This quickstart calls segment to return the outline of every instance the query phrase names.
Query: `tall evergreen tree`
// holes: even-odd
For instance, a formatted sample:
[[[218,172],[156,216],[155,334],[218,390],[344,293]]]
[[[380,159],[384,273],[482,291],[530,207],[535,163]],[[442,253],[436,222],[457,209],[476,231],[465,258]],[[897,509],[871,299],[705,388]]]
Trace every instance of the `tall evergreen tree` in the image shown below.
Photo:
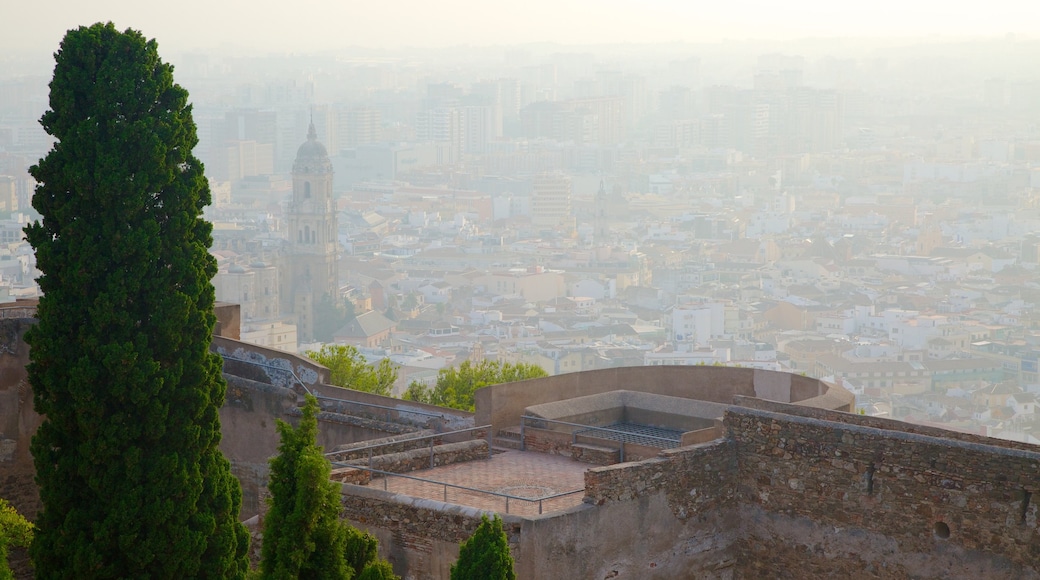
[[[276,425],[281,439],[278,455],[270,461],[270,509],[265,517],[260,576],[265,579],[289,580],[299,578],[339,580],[350,578],[354,575],[347,562],[348,526],[339,519],[340,499],[336,484],[330,480],[331,466],[316,443],[318,403],[315,397],[307,395],[302,417],[296,429],[280,419]]]
[[[220,358],[208,351],[215,322],[212,279],[217,267],[209,252],[212,226],[200,216],[211,197],[201,163],[190,153],[198,141],[186,90],[173,82],[172,67],[159,59],[156,42],[131,29],[121,33],[110,23],[70,30],[61,43],[50,87],[50,107],[40,122],[56,142],[49,154],[29,170],[38,183],[32,203],[43,219],[26,227],[27,239],[35,249],[43,295],[38,306],[38,324],[26,334],[32,356],[28,369],[36,410],[46,417],[33,439],[32,448],[43,507],[31,553],[39,578],[232,578],[246,575],[248,534],[238,520],[241,490],[218,446],[221,437],[218,413],[225,394]]]
[[[507,537],[504,531],[501,518],[496,514],[493,520],[489,520],[486,514],[482,516],[482,521],[471,537],[462,543],[458,560],[450,567],[450,580],[517,580],[513,566],[514,562],[509,550]]]
[[[340,518],[340,494],[338,485],[330,480],[331,466],[316,443],[319,406],[315,396],[307,395],[300,422],[295,428],[279,419],[277,426],[280,437],[279,454],[270,461],[270,509],[265,518],[260,577],[266,580],[293,580],[299,578],[318,580],[347,580],[358,578],[396,580],[388,563],[377,556],[378,542],[374,536],[356,529]]]

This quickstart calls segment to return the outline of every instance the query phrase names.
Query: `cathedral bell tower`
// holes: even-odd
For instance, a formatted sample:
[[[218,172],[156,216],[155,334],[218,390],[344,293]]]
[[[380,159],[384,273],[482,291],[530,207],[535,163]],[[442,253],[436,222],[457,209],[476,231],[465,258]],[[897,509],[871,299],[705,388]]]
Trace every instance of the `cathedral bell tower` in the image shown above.
[[[295,314],[298,333],[302,340],[314,340],[314,307],[325,295],[334,301],[337,297],[339,281],[337,255],[337,226],[335,201],[333,197],[333,168],[325,147],[318,141],[314,125],[311,121],[306,141],[300,146],[292,169],[293,193],[288,208],[288,242],[282,269],[282,311]]]

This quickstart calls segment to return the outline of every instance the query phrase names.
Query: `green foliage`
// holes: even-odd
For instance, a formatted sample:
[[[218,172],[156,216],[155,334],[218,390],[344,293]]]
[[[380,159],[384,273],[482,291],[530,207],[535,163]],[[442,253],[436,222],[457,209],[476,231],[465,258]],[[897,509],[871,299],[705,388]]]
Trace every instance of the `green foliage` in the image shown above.
[[[28,547],[32,543],[35,527],[15,510],[6,500],[0,498],[0,580],[13,580],[13,574],[8,565],[7,555],[9,546],[20,547]]]
[[[359,575],[354,578],[357,580],[400,580],[400,577],[394,574],[392,566],[386,560],[378,560],[370,563],[361,571]]]
[[[336,304],[330,296],[325,293],[315,306],[314,319],[314,339],[321,342],[331,342],[334,337],[334,333],[339,330],[349,321],[355,318],[354,304],[345,299],[341,304]]]
[[[522,363],[515,364],[484,360],[475,364],[466,360],[458,368],[452,367],[439,370],[437,381],[432,389],[414,380],[408,387],[402,398],[409,400],[470,411],[474,411],[474,397],[475,391],[486,386],[548,376],[546,372],[537,365]]]
[[[336,484],[330,480],[331,466],[316,443],[318,403],[315,397],[307,395],[302,417],[296,429],[279,419],[277,426],[280,437],[279,454],[270,461],[270,509],[264,520],[264,538],[261,557],[261,577],[265,579],[286,579],[305,578],[339,580],[352,578],[346,557],[348,526],[339,519],[340,499]]]
[[[337,485],[330,480],[331,466],[316,443],[319,406],[316,397],[307,394],[300,421],[296,429],[279,419],[277,426],[280,437],[279,454],[271,460],[269,511],[264,520],[264,539],[262,547],[260,579],[290,580],[295,578],[342,580],[366,577],[370,566],[379,569],[385,562],[380,563],[377,556],[378,541],[371,534],[357,530],[340,519],[340,493]],[[377,579],[383,576],[368,576]]]
[[[516,576],[513,567],[513,559],[509,551],[508,542],[500,517],[496,514],[493,520],[489,520],[486,514],[482,516],[482,521],[471,537],[461,544],[458,561],[450,567],[450,580],[515,580]]]
[[[366,532],[363,532],[350,526],[347,531],[347,537],[345,553],[347,564],[355,575],[360,574],[365,568],[369,564],[377,561],[377,555],[378,541],[374,536]]]
[[[397,378],[397,369],[389,359],[384,358],[375,366],[368,364],[363,355],[354,347],[347,345],[324,345],[318,352],[310,351],[306,353],[309,358],[330,369],[330,380],[333,385],[389,396],[393,385]]]
[[[226,396],[220,358],[209,350],[214,325],[212,277],[217,267],[209,252],[212,226],[200,216],[211,197],[201,163],[190,153],[198,141],[186,90],[173,83],[172,67],[159,59],[156,43],[131,30],[120,32],[110,22],[68,31],[56,55],[49,105],[40,122],[57,143],[30,171],[38,183],[32,203],[43,219],[26,227],[26,237],[35,250],[43,295],[37,308],[38,322],[25,336],[31,347],[28,370],[36,411],[46,418],[31,441],[42,505],[37,521],[38,531],[30,549],[38,578],[243,578],[247,568],[248,533],[238,521],[241,490],[218,446],[221,437],[218,411]]]

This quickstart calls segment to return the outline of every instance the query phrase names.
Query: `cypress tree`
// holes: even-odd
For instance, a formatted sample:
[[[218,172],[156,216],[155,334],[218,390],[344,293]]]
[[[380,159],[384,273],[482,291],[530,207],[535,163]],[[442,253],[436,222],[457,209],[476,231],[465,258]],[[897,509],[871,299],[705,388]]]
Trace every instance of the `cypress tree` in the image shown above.
[[[493,520],[489,520],[486,514],[482,516],[482,521],[471,537],[462,543],[458,560],[450,569],[450,580],[516,580],[512,558],[501,518],[496,514]]]
[[[261,578],[287,580],[301,578],[339,580],[352,578],[353,572],[347,563],[348,525],[339,519],[340,501],[337,485],[330,480],[331,466],[316,443],[318,403],[312,395],[307,395],[300,422],[296,428],[281,420],[276,424],[280,437],[279,454],[270,460],[270,509],[265,517],[261,564]]]
[[[299,578],[336,580],[365,579],[376,580],[398,580],[388,562],[378,559],[378,542],[376,538],[351,526],[340,518],[340,487],[330,480],[331,466],[316,443],[318,403],[314,396],[307,395],[299,424],[295,428],[279,419],[277,426],[280,437],[279,454],[270,460],[270,509],[265,518],[260,577],[269,580],[293,580]]]
[[[40,122],[57,143],[30,171],[38,183],[32,203],[43,219],[26,227],[27,240],[35,248],[43,295],[38,306],[38,324],[27,333],[31,360],[28,370],[36,410],[46,417],[33,439],[32,448],[42,503],[31,553],[38,578],[232,578],[246,575],[248,534],[237,520],[242,492],[218,446],[220,439],[219,409],[226,394],[219,357],[208,351],[215,322],[212,279],[217,267],[209,252],[211,226],[200,214],[211,198],[201,163],[190,153],[198,141],[186,90],[173,82],[172,67],[159,59],[156,42],[131,29],[120,33],[110,22],[68,31],[57,53],[49,105]]]

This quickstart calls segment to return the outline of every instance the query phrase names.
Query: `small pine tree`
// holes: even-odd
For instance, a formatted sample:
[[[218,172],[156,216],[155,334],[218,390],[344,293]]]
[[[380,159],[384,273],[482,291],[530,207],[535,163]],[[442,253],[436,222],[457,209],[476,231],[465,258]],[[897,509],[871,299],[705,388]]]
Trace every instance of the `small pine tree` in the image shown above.
[[[359,575],[355,577],[355,580],[400,580],[400,578],[394,574],[392,566],[386,560],[375,560],[366,565]]]
[[[316,443],[318,402],[314,396],[307,394],[298,428],[279,420],[277,426],[281,439],[278,456],[271,460],[269,511],[264,521],[264,535],[259,578],[285,580],[304,578],[319,580],[346,580],[366,578],[373,580],[396,580],[388,563],[377,558],[378,540],[369,533],[360,531],[341,520],[338,486],[330,480],[331,466]]]
[[[489,520],[486,514],[482,516],[482,521],[471,537],[461,544],[458,561],[451,567],[450,580],[517,580],[513,567],[513,559],[509,551],[508,542],[500,517],[496,514],[493,520]]]
[[[347,562],[346,555],[349,527],[339,519],[340,503],[336,484],[330,480],[331,466],[316,443],[318,403],[314,396],[307,395],[302,417],[296,429],[280,419],[276,425],[281,438],[278,455],[270,461],[270,509],[265,518],[261,562],[261,579],[284,579],[305,578],[343,580],[353,576]]]

